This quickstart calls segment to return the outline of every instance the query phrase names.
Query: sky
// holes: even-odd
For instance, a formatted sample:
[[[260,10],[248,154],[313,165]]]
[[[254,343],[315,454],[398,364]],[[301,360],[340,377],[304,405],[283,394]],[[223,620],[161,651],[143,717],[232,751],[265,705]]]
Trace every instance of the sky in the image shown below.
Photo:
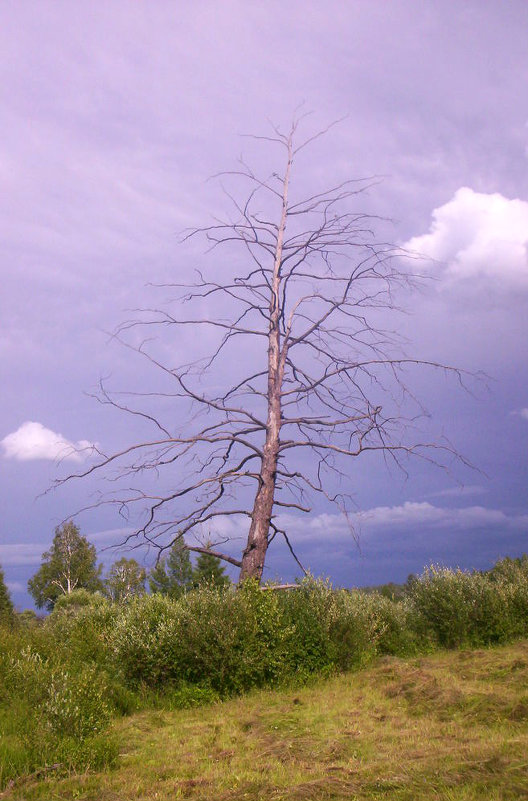
[[[344,118],[299,161],[298,187],[326,187],[346,178],[377,177],[363,200],[369,213],[380,215],[380,236],[419,255],[412,265],[427,277],[418,291],[405,297],[406,314],[389,321],[407,341],[406,350],[418,357],[457,366],[475,375],[464,390],[448,375],[421,371],[408,377],[430,415],[424,423],[431,439],[447,437],[472,468],[459,461],[446,472],[415,462],[406,476],[374,459],[357,460],[348,477],[355,504],[354,535],[335,509],[316,504],[309,518],[282,516],[304,566],[344,587],[402,580],[431,563],[485,570],[498,558],[528,552],[528,367],[526,357],[528,324],[528,4],[523,0],[467,0],[463,3],[365,0],[347,2],[174,2],[5,0],[0,6],[0,51],[2,127],[0,146],[1,291],[0,296],[0,563],[17,607],[32,605],[25,587],[60,523],[93,501],[94,483],[78,481],[46,493],[56,478],[89,464],[92,443],[106,451],[124,447],[143,433],[142,424],[94,399],[101,378],[120,390],[158,387],[146,364],[110,335],[138,307],[160,306],[167,296],[150,285],[191,281],[194,267],[215,257],[181,245],[181,231],[208,223],[225,211],[226,198],[211,175],[235,168],[240,154],[260,170],[269,171],[273,153],[243,134],[268,135],[271,123],[287,129],[298,106],[311,113],[302,124],[308,135]],[[75,518],[107,565],[125,552],[105,549],[134,531],[117,513],[102,506]],[[271,549],[266,577],[290,579],[299,572],[283,546]],[[197,333],[165,344],[182,363],[197,344]],[[226,522],[219,534],[236,537],[229,547],[240,552],[244,531]],[[140,547],[131,554],[149,566],[155,554]]]

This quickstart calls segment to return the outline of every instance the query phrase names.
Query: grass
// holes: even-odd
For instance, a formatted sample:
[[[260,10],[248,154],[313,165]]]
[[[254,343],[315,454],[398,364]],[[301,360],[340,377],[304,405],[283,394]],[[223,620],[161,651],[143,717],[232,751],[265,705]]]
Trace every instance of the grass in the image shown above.
[[[122,746],[118,768],[101,773],[28,779],[8,789],[2,797],[27,801],[133,801],[166,801],[176,799],[232,801],[247,799],[306,801],[386,799],[401,801],[440,799],[447,801],[506,801],[528,797],[528,641],[490,650],[446,652],[415,659],[384,658],[368,669],[319,682],[301,689],[253,692],[243,697],[205,707],[175,711],[144,712],[115,722],[114,732]]]

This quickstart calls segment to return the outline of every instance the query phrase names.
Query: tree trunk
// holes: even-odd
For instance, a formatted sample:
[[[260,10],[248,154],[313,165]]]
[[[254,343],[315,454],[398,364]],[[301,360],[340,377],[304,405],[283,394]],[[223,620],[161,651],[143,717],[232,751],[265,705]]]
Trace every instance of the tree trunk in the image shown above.
[[[281,352],[280,321],[281,308],[280,299],[280,288],[283,244],[287,218],[289,181],[293,157],[292,135],[288,143],[288,159],[283,184],[282,209],[280,223],[278,227],[269,310],[268,357],[268,390],[267,394],[268,406],[266,436],[259,478],[259,484],[255,498],[246,548],[243,554],[239,582],[252,577],[260,582],[262,575],[268,544],[268,538],[274,503],[281,423],[281,395],[284,370],[285,352]]]

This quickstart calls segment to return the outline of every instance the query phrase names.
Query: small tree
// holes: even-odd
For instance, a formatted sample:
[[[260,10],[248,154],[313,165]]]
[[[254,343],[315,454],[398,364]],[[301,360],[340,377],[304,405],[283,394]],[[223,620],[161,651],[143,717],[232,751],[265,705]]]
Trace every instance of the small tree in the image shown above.
[[[75,590],[83,588],[93,592],[103,589],[100,577],[101,567],[96,565],[96,549],[85,537],[80,535],[79,529],[71,520],[60,526],[56,528],[51,548],[43,554],[41,567],[28,583],[28,589],[38,607],[52,610],[56,601],[60,596],[69,594]]]
[[[172,598],[178,598],[187,590],[193,587],[193,570],[190,558],[190,554],[182,539],[177,539],[171,547],[167,556],[161,558],[149,573],[149,584],[151,592],[166,595]]]
[[[205,584],[211,584],[218,588],[226,586],[230,583],[230,579],[225,573],[225,569],[219,558],[206,551],[199,553],[193,573],[193,582],[196,587]],[[211,545],[206,545],[207,549]]]
[[[116,602],[121,602],[129,600],[132,596],[144,594],[145,590],[146,571],[134,558],[128,559],[123,557],[112,565],[105,583],[105,589],[110,598]]]
[[[3,569],[0,566],[0,624],[11,624],[14,618],[14,609],[10,594],[7,586],[5,583]]]

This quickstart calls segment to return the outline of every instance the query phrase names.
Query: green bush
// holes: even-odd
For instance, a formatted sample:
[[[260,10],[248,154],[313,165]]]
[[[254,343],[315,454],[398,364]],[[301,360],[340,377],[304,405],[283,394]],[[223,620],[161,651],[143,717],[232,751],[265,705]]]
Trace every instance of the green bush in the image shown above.
[[[174,679],[174,662],[178,648],[178,604],[168,597],[160,594],[149,596],[135,597],[128,605],[120,607],[112,631],[112,657],[117,670],[122,674],[126,682],[131,682],[138,686],[141,682],[152,687]]]
[[[111,663],[111,639],[118,611],[117,606],[100,596],[80,591],[81,599],[84,594],[90,598],[87,604],[59,606],[44,622],[43,633],[48,645],[52,646],[54,656],[62,664],[75,664],[81,667],[88,664],[95,664],[102,668]]]
[[[168,684],[206,685],[221,693],[232,693],[276,682],[282,669],[283,644],[287,635],[282,626],[278,600],[272,594],[262,592],[255,584],[249,583],[237,591],[229,587],[203,586],[175,601],[160,595],[138,598],[120,612],[113,634],[114,657],[127,680],[137,684],[143,682],[152,687]]]
[[[59,668],[52,671],[47,686],[42,712],[46,724],[52,732],[58,735],[82,740],[99,733],[106,728],[110,718],[110,709],[107,699],[107,689],[100,673],[97,675],[94,667],[88,667],[80,672],[72,672]]]
[[[86,589],[82,588],[60,596],[55,603],[53,609],[53,613],[55,617],[60,613],[68,613],[73,614],[87,607],[96,607],[106,603],[105,597],[98,591],[93,592]]]
[[[116,744],[104,734],[109,721],[111,710],[103,672],[95,665],[83,666],[68,659],[68,643],[56,639],[47,620],[46,626],[24,627],[9,631],[0,629],[0,788],[19,775],[37,770],[46,765],[60,763],[62,770],[79,770],[111,764],[116,758]]]
[[[260,589],[256,583],[248,582],[238,589],[204,586],[175,600],[159,595],[134,599],[127,607],[121,609],[112,633],[112,645],[116,668],[122,671],[125,682],[152,687],[187,685],[207,686],[221,694],[239,693],[254,687],[271,686],[295,678],[299,680],[316,673],[348,669],[365,663],[378,653],[408,652],[412,638],[406,627],[407,607],[380,596],[333,589],[328,582],[310,579],[301,583],[298,589],[287,592]]]
[[[279,600],[274,594],[260,590],[255,582],[247,582],[237,590],[230,587],[218,588],[203,586],[178,601],[181,612],[180,651],[180,664],[181,676],[186,682],[197,683],[206,682],[218,692],[228,694],[241,692],[250,688],[276,684],[283,676],[285,647],[288,632],[282,621]]]
[[[207,686],[185,684],[181,684],[172,688],[165,692],[162,701],[164,707],[171,709],[182,709],[211,704],[217,702],[220,698],[217,692]]]
[[[433,566],[427,569],[419,579],[410,585],[409,596],[417,615],[415,624],[417,632],[422,640],[432,640],[441,647],[452,648],[464,646],[479,646],[506,642],[515,638],[528,635],[528,569],[524,566],[500,563],[489,573],[457,571]]]

